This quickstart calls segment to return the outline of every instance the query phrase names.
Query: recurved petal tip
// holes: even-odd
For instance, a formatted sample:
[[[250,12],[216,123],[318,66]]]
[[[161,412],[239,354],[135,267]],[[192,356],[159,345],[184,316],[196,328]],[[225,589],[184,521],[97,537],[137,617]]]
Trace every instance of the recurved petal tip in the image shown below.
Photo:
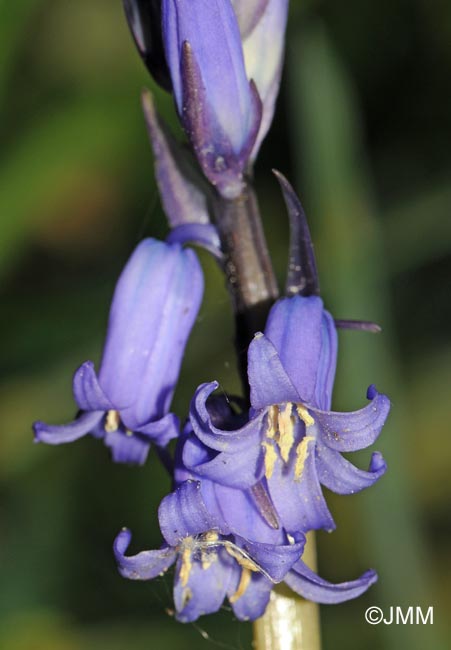
[[[77,419],[65,425],[49,425],[39,420],[33,424],[33,429],[35,437],[35,441],[53,445],[63,444],[75,441],[83,437],[88,434],[99,424],[103,417],[103,412],[83,412]]]
[[[175,560],[175,550],[168,547],[163,547],[157,550],[143,551],[133,556],[126,556],[125,554],[130,544],[132,536],[130,530],[123,528],[116,537],[113,544],[113,550],[118,567],[119,573],[125,578],[136,580],[150,580],[165,572]]]
[[[316,602],[324,604],[338,604],[356,598],[366,591],[369,587],[377,581],[377,573],[371,569],[362,574],[358,579],[337,584],[333,584],[321,578],[306,566],[305,562],[299,561],[286,577],[285,582],[297,593],[307,599]]]

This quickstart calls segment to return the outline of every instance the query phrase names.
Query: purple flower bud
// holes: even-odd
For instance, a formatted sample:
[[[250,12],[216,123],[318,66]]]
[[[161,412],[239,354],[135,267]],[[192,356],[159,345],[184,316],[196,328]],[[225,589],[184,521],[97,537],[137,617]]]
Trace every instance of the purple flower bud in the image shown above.
[[[243,184],[242,178],[257,136],[261,120],[261,102],[254,85],[249,82],[245,67],[240,31],[230,0],[162,0],[163,36],[167,61],[171,76],[175,100],[180,116],[205,175],[224,197],[232,199],[239,195]]]
[[[107,335],[98,376],[91,361],[85,362],[74,374],[73,388],[75,400],[82,413],[75,422],[64,426],[52,426],[39,422],[34,423],[35,439],[52,445],[73,441],[89,433],[104,440],[105,444],[110,447],[115,461],[141,464],[145,461],[151,442],[163,447],[178,434],[178,420],[169,410],[188,337],[198,313],[203,291],[203,275],[194,251],[184,249],[178,244],[170,244],[147,238],[138,245],[122,272],[116,287],[111,307]]]

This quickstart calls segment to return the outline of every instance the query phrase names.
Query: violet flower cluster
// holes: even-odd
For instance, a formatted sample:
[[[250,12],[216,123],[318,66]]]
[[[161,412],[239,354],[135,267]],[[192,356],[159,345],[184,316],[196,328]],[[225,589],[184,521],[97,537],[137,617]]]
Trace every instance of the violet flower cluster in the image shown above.
[[[34,423],[35,441],[50,444],[69,443],[89,434],[104,441],[116,463],[144,464],[151,445],[168,455],[174,446],[173,491],[162,500],[158,516],[163,542],[160,548],[127,555],[132,533],[123,528],[113,544],[120,575],[133,580],[151,580],[174,566],[174,600],[177,620],[187,622],[218,610],[227,598],[238,620],[254,620],[264,614],[273,586],[283,582],[299,595],[321,603],[338,603],[358,596],[378,579],[373,569],[351,581],[332,585],[312,571],[302,559],[308,531],[320,529],[331,531],[336,527],[321,486],[339,494],[352,494],[372,485],[385,473],[386,465],[381,453],[373,452],[367,472],[357,468],[341,454],[369,447],[377,438],[389,413],[389,399],[370,385],[367,404],[356,412],[342,413],[331,410],[337,355],[337,325],[320,298],[313,248],[302,207],[288,182],[279,174],[291,224],[290,259],[286,295],[273,303],[262,332],[255,331],[247,353],[248,402],[215,392],[219,384],[206,371],[207,382],[194,389],[188,417],[183,423],[170,410],[187,342],[197,317],[203,296],[203,274],[195,252],[185,246],[192,242],[209,250],[223,264],[223,252],[217,228],[210,220],[211,200],[239,201],[246,189],[249,171],[272,121],[281,72],[289,0],[124,0],[127,18],[139,52],[155,79],[172,94],[192,150],[177,143],[157,113],[150,92],[143,95],[143,106],[155,158],[156,180],[171,230],[165,242],[147,238],[137,246],[121,274],[113,296],[103,354],[98,373],[88,360],[74,374],[73,391],[78,411],[75,421],[62,426]],[[351,327],[372,328],[364,323],[347,323]]]

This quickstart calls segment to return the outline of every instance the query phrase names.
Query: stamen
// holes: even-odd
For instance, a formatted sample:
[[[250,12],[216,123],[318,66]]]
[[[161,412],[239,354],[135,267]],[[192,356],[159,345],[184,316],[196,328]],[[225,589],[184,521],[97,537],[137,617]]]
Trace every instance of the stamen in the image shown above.
[[[181,584],[184,588],[187,585],[192,568],[191,552],[191,548],[187,547],[183,549],[182,558],[182,563],[179,576],[180,578]],[[192,539],[193,538],[187,538]]]
[[[278,444],[280,449],[282,459],[286,462],[288,462],[290,452],[294,443],[294,421],[291,415],[292,411],[292,404],[288,402],[285,407],[279,414],[278,420],[279,432]]]
[[[223,543],[226,548],[227,552],[236,560],[241,567],[249,570],[255,572],[264,572],[245,552],[245,551],[233,543],[227,540],[223,540]]]
[[[217,555],[214,549],[210,547],[202,548],[201,546],[201,562],[203,570],[207,570],[217,559]],[[219,538],[217,531],[208,531],[203,537],[205,542],[217,542]]]
[[[191,589],[187,588],[183,590],[182,599],[182,610],[186,607],[192,598],[193,595]]]
[[[229,596],[229,601],[231,604],[235,603],[238,599],[242,597],[246,591],[251,581],[251,572],[248,568],[243,568],[241,572],[240,582],[236,591],[230,598]]]
[[[304,470],[305,464],[309,451],[308,447],[308,443],[315,440],[314,436],[305,436],[298,445],[296,449],[296,457],[297,455],[294,472],[296,482],[297,481],[300,481]]]
[[[277,460],[277,453],[272,443],[264,441],[262,444],[265,453],[264,457],[265,475],[266,479],[270,479],[273,475],[275,464]]]
[[[223,540],[219,539],[216,541],[202,541],[198,543],[198,547],[224,547],[229,555],[235,559],[241,567],[251,571],[260,573],[275,585],[276,581],[259,565],[248,555],[248,553],[234,543],[229,540]]]
[[[106,432],[114,432],[118,430],[120,425],[120,416],[119,411],[115,410],[109,410],[106,415],[106,418],[104,428]]]
[[[306,427],[309,427],[316,423],[315,422],[315,421],[308,411],[302,404],[298,404],[297,407],[297,412],[300,419],[305,423]]]
[[[266,431],[266,437],[270,439],[274,438],[277,431],[277,426],[279,411],[278,405],[274,405],[269,408],[268,413],[268,427]]]

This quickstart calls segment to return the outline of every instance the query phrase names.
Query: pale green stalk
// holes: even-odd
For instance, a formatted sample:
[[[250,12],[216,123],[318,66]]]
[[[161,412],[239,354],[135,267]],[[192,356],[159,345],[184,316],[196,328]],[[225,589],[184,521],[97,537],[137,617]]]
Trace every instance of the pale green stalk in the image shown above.
[[[283,584],[272,590],[270,601],[264,616],[257,620],[254,624],[254,650],[321,650],[319,608],[317,604],[302,598],[294,593]],[[309,533],[303,559],[311,569],[316,570],[316,546],[314,533]]]

